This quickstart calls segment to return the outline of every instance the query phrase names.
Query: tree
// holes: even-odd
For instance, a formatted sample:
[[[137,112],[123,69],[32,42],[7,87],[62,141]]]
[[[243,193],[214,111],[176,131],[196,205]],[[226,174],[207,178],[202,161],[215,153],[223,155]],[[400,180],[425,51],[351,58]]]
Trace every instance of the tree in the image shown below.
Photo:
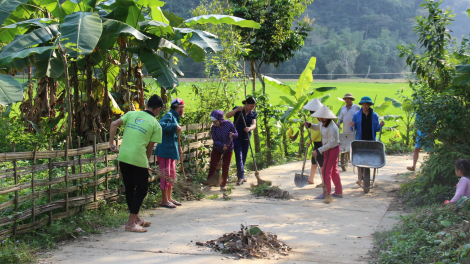
[[[340,59],[339,62],[339,66],[341,66],[345,71],[348,77],[349,78],[350,78],[354,71],[355,63],[357,56],[358,58],[359,53],[355,49],[351,50],[347,49],[342,49],[337,51],[338,55]]]
[[[250,45],[251,52],[243,57],[249,62],[253,89],[254,94],[256,91],[256,78],[258,77],[262,85],[263,94],[265,94],[265,81],[261,74],[262,66],[265,69],[271,64],[277,67],[280,63],[287,61],[294,56],[294,52],[301,49],[308,34],[311,29],[305,22],[298,21],[296,26],[293,25],[296,20],[313,0],[231,0],[233,15],[247,19],[253,20],[261,24],[261,28],[256,30],[246,29],[240,29],[240,36]],[[271,149],[271,134],[270,123],[266,114],[263,115],[264,133],[267,137],[266,144],[266,149]],[[255,141],[255,149],[258,154],[261,150],[259,137],[258,126],[254,133]],[[273,159],[269,150],[267,156],[268,163]]]

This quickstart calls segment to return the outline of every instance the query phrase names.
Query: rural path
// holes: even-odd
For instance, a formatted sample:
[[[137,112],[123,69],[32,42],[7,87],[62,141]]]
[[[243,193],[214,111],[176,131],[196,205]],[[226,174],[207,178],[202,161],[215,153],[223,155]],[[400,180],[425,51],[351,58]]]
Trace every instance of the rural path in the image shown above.
[[[317,175],[314,184],[301,189],[296,188],[293,182],[294,174],[300,173],[302,162],[297,162],[270,168],[260,172],[261,177],[290,192],[294,199],[288,200],[279,200],[255,197],[249,193],[249,184],[237,186],[231,195],[231,200],[225,202],[220,192],[214,188],[207,194],[219,193],[219,199],[185,202],[182,207],[172,210],[163,208],[152,210],[145,219],[153,222],[147,233],[133,233],[124,231],[124,226],[107,233],[91,236],[86,239],[79,239],[59,246],[58,250],[46,253],[40,263],[140,263],[248,263],[368,263],[368,251],[372,248],[374,231],[384,228],[390,228],[396,221],[394,217],[399,213],[399,205],[390,204],[394,199],[401,179],[398,175],[406,172],[406,167],[411,161],[411,156],[387,156],[387,165],[381,169],[375,188],[367,196],[356,184],[357,176],[353,174],[351,166],[345,173],[340,171],[344,192],[344,199],[334,199],[331,204],[325,204],[319,200],[314,200],[315,196],[321,193],[321,189],[313,187],[321,181]],[[279,260],[270,259],[236,260],[207,248],[194,245],[198,241],[203,242],[217,238],[226,233],[240,230],[240,224],[249,225],[259,225],[261,230],[275,233],[293,249],[289,256],[281,256]],[[254,181],[254,177],[249,177],[249,183]]]

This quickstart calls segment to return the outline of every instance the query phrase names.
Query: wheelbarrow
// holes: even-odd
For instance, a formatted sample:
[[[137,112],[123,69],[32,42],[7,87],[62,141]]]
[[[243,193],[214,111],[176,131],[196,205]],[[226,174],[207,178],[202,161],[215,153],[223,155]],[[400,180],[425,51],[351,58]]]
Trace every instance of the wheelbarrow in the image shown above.
[[[351,143],[354,139],[354,134],[352,133],[341,133],[339,134],[340,146],[340,156],[338,160],[338,166],[342,168],[342,171],[346,171],[348,166],[350,162],[350,147]]]
[[[364,191],[364,193],[368,193],[370,189],[374,188],[376,176],[378,175],[378,169],[383,167],[386,163],[385,150],[385,146],[380,140],[382,131],[380,130],[379,141],[353,140],[350,145],[351,164],[357,167],[359,172],[358,175],[358,184]],[[373,177],[371,182],[370,175],[370,169],[373,169]]]

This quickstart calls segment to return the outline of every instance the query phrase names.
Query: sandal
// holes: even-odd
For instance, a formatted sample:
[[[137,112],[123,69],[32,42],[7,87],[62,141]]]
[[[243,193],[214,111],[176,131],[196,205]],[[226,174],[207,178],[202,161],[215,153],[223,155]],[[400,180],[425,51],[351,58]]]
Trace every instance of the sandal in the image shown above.
[[[172,203],[177,206],[181,206],[182,204],[179,202],[175,200],[173,200]]]
[[[333,197],[338,198],[343,198],[343,195],[338,194],[334,193],[330,195]]]
[[[306,183],[310,184],[314,184],[314,182],[307,181],[309,182]]]
[[[314,198],[315,199],[325,199],[324,195],[322,194],[320,194],[320,195]]]
[[[322,188],[324,186],[322,184],[318,184],[315,188]]]
[[[144,228],[138,225],[133,226],[135,227],[129,228],[125,228],[125,231],[132,232],[147,232],[147,229]]]
[[[241,185],[245,182],[243,180],[239,180],[238,182],[237,180],[237,185]]]
[[[139,226],[144,227],[149,227],[151,224],[151,222],[149,221],[142,220],[145,221]]]
[[[411,166],[410,166],[406,168],[410,171],[415,171],[415,167]]]
[[[168,202],[166,205],[160,204],[160,207],[164,207],[172,209],[176,208],[176,205],[171,202]]]

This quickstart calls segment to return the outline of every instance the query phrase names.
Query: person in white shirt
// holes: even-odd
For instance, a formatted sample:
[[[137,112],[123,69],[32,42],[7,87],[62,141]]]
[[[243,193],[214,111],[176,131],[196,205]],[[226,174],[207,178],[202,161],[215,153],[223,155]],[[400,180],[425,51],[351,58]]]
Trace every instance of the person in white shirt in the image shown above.
[[[350,128],[350,124],[355,113],[360,110],[359,106],[353,103],[355,99],[353,95],[351,93],[347,93],[343,98],[343,99],[346,103],[340,110],[340,112],[338,118],[339,120],[337,124],[337,125],[339,129],[342,123],[343,123],[343,133],[353,133]]]
[[[316,124],[305,122],[306,127],[314,130],[321,131],[323,145],[311,154],[315,158],[322,153],[324,159],[323,163],[322,174],[327,193],[331,194],[331,182],[332,180],[335,186],[335,191],[331,196],[339,198],[343,198],[342,191],[342,187],[338,167],[338,157],[340,150],[339,132],[337,127],[333,120],[337,118],[331,110],[327,106],[323,105],[319,110],[312,114],[312,117],[317,117],[320,122]],[[324,193],[314,199],[325,199],[326,194]]]

